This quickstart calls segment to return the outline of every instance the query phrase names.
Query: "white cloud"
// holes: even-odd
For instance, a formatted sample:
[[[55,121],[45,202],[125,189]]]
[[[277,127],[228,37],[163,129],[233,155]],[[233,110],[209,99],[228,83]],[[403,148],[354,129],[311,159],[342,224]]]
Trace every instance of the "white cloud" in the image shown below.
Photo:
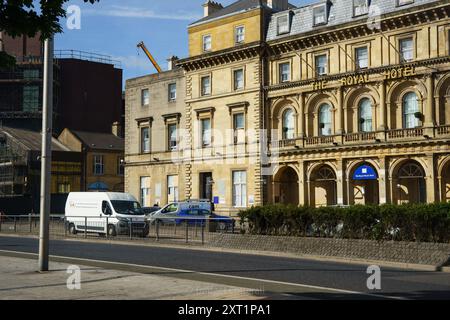
[[[100,9],[84,9],[82,13],[89,15],[105,16],[127,18],[149,18],[153,19],[176,20],[196,20],[202,18],[199,15],[187,12],[181,12],[181,11],[170,13],[157,12],[148,9],[135,7],[113,5],[106,8]]]

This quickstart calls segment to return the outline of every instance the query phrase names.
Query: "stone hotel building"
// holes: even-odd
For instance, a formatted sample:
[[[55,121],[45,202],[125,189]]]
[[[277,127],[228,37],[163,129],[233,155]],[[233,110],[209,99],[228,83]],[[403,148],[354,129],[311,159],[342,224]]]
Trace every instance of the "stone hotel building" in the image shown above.
[[[209,0],[204,5],[204,18],[189,25],[189,57],[176,61],[177,68],[164,73],[128,81],[126,103],[126,189],[147,204],[154,202],[162,204],[181,198],[207,198],[214,201],[218,210],[232,214],[244,207],[266,203],[288,203],[312,206],[450,201],[450,2],[438,0],[328,0],[297,8],[284,0],[240,0],[226,7]],[[176,102],[171,99],[172,83],[176,83]]]

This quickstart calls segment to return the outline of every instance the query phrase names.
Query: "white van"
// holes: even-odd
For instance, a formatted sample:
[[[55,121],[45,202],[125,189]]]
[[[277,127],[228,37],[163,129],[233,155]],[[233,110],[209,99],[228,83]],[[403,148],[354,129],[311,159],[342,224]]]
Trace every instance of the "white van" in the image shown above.
[[[148,224],[145,220],[145,216],[138,201],[131,195],[126,193],[92,192],[74,192],[69,194],[66,204],[65,213],[66,223],[69,233],[76,234],[79,232],[96,233],[100,235],[105,235],[114,236],[124,234],[139,234],[145,237],[149,232],[149,228]]]

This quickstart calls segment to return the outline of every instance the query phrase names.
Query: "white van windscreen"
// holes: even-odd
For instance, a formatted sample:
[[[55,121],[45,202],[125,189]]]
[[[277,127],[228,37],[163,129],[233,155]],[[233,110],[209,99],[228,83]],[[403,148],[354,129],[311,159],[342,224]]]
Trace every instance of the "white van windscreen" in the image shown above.
[[[113,200],[111,202],[113,206],[115,211],[119,214],[132,215],[142,215],[144,214],[142,209],[139,203],[138,202],[126,201]]]

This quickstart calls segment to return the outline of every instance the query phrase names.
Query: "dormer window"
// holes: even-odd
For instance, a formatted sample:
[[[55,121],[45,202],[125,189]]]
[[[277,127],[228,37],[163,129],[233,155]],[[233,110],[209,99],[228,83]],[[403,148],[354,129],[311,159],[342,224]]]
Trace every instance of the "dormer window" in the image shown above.
[[[314,26],[316,26],[320,25],[327,24],[327,16],[328,18],[327,11],[327,5],[325,2],[324,4],[317,6],[313,8],[313,22]]]
[[[401,6],[410,4],[414,3],[414,0],[396,0],[398,1],[397,6]]]
[[[243,26],[239,26],[235,28],[235,43],[238,44],[244,43],[245,39],[245,27]]]
[[[359,16],[363,15],[368,14],[369,10],[369,0],[353,0],[353,4],[354,16]]]
[[[211,35],[206,35],[204,36],[203,37],[203,51],[206,52],[207,52],[211,51],[212,46],[212,42]]]
[[[290,32],[289,20],[289,16],[290,15],[287,14],[277,17],[277,33],[278,35],[285,34]]]

